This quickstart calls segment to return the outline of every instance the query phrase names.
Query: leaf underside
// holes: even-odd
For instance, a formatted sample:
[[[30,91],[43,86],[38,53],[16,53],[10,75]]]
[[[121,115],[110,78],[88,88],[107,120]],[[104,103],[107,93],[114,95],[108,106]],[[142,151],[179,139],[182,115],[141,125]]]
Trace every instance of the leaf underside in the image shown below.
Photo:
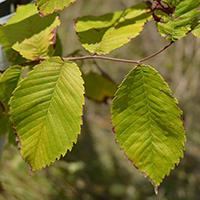
[[[68,7],[70,4],[75,2],[77,0],[47,0],[49,1],[43,0],[36,0],[36,5],[37,5],[40,12],[42,16],[44,16],[52,13],[58,10],[62,10],[64,7]]]
[[[53,57],[36,66],[19,85],[14,93],[10,103],[11,107],[11,120],[22,144],[21,149],[22,156],[30,165],[33,171],[38,170],[55,161],[56,157],[58,160],[61,155],[65,155],[67,151],[72,149],[73,143],[77,143],[77,137],[80,132],[80,126],[82,123],[82,112],[84,101],[83,92],[84,94],[83,81],[81,77],[81,73],[75,63],[72,63],[67,61],[63,61],[58,57]]]
[[[75,29],[79,38],[79,40],[84,48],[88,50],[89,52],[97,54],[107,54],[111,51],[122,46],[127,43],[133,38],[140,34],[142,30],[144,25],[147,21],[151,20],[151,15],[148,11],[146,3],[141,3],[129,8],[125,10],[107,14],[100,17],[90,16],[85,16],[76,20],[75,25]]]
[[[198,8],[200,4],[200,0],[195,0],[197,1],[191,0],[184,1],[180,0],[175,1],[173,0],[167,0],[163,1],[167,4],[167,9],[160,10],[156,10],[154,13],[157,17],[156,16],[158,23],[157,21],[156,25],[160,34],[168,40],[173,41],[179,40],[183,37],[185,37],[187,33],[191,30],[191,27],[193,22],[199,14]]]
[[[42,18],[38,15],[37,7],[33,4],[26,4],[28,5],[20,6],[17,10],[16,14],[4,25],[4,33],[6,38],[8,42],[12,47],[12,48],[18,52],[24,57],[31,60],[41,59],[45,59],[53,55],[55,51],[54,48],[57,28],[60,24],[59,18],[57,13],[54,13],[46,17]]]
[[[180,116],[182,112],[177,106],[177,101],[171,94],[171,92],[167,84],[157,72],[157,71],[150,67],[145,65],[136,66],[127,76],[117,91],[114,99],[112,103],[113,106],[111,110],[112,115],[112,121],[116,135],[116,140],[119,144],[120,147],[137,168],[143,173],[148,176],[156,190],[160,184],[165,176],[165,175],[169,175],[170,170],[175,168],[175,163],[179,163],[179,158],[183,156],[184,142],[186,142],[184,126]]]

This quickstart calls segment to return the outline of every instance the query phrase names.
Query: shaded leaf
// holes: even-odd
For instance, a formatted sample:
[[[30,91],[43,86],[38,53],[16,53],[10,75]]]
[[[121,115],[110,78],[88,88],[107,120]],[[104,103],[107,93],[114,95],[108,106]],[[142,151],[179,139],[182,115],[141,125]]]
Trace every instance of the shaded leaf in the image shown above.
[[[62,46],[62,44],[58,34],[56,36],[56,43],[54,56],[62,56],[63,51]]]
[[[43,18],[39,17],[36,5],[30,4],[18,7],[16,14],[4,25],[4,33],[7,40],[14,50],[18,51],[22,56],[28,59],[33,60],[44,58],[48,58],[54,54],[54,47],[57,27],[59,26],[60,22],[56,13]]]
[[[9,106],[8,103],[12,94],[12,93],[17,86],[18,83],[21,79],[22,67],[17,65],[15,66],[13,66],[7,69],[0,78],[0,100],[4,106],[5,113],[7,114],[9,110]]]
[[[179,0],[176,1],[172,0],[165,0],[165,3],[167,3],[167,8],[160,10],[156,10],[154,13],[158,22],[156,24],[160,34],[166,39],[171,41],[175,41],[181,39],[181,38],[186,36],[187,33],[191,30],[191,26],[193,22],[195,19],[199,14],[198,8],[200,4],[200,0],[192,1],[194,0],[189,0],[185,1]]]
[[[58,10],[62,10],[64,7],[68,7],[70,4],[75,2],[77,0],[47,0],[49,1],[43,0],[36,0],[36,3],[40,12],[42,16],[44,16],[48,14],[50,14]]]
[[[136,37],[142,30],[144,25],[147,21],[151,19],[151,15],[148,11],[146,3],[141,3],[137,5],[129,8],[123,11],[120,11],[104,15],[100,17],[91,16],[87,16],[77,19],[75,23],[75,28],[78,33],[79,40],[84,48],[92,53],[99,54],[107,54],[111,51],[122,46],[130,41],[131,39]]]
[[[24,57],[23,59],[22,57],[18,52],[13,49],[12,50],[12,46],[8,41],[5,35],[4,30],[4,26],[2,25],[0,25],[0,44],[2,45],[7,58],[8,58],[8,60],[14,64],[26,62],[25,61]],[[9,62],[7,68],[11,65],[10,64]]]
[[[111,80],[106,77],[102,75],[91,71],[87,74],[83,74],[83,78],[85,83],[85,95],[89,98],[99,102],[103,102],[106,101],[107,98],[112,98],[117,88],[117,84]]]
[[[116,140],[119,144],[120,147],[137,168],[143,173],[151,179],[156,191],[165,175],[169,175],[171,169],[174,169],[175,163],[179,163],[179,158],[183,156],[184,142],[186,142],[184,126],[180,116],[182,112],[177,106],[177,101],[171,94],[171,92],[167,84],[157,72],[157,71],[150,67],[145,65],[136,66],[127,76],[117,91],[114,99],[112,103],[113,106],[111,111],[113,115],[112,117],[112,121],[116,135]]]
[[[9,106],[8,103],[12,94],[12,93],[17,86],[18,83],[21,79],[22,67],[20,66],[14,66],[12,67],[7,69],[0,78],[0,121],[0,135],[3,135],[7,133],[9,134],[9,143],[14,144],[12,145],[17,145],[16,140],[15,142],[16,136],[14,133],[14,130],[12,129],[12,125],[9,118],[10,118],[9,113],[8,115],[9,110]]]
[[[79,70],[75,63],[64,61],[58,57],[53,57],[36,66],[19,85],[15,91],[10,103],[11,105],[11,120],[16,130],[22,145],[21,150],[22,155],[32,168],[33,171],[38,170],[55,161],[56,157],[58,160],[61,155],[65,155],[67,151],[72,149],[73,143],[77,143],[77,137],[80,132],[80,125],[83,123],[81,118],[84,101],[83,92],[84,94],[83,81]]]
[[[4,111],[4,107],[0,101],[0,136],[5,135],[7,132],[8,134],[8,123],[9,117],[6,115],[4,113],[5,109]]]

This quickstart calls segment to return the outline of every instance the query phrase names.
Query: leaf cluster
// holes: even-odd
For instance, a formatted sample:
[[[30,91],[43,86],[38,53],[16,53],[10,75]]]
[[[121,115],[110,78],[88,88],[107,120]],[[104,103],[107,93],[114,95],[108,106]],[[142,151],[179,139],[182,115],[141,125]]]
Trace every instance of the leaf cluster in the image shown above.
[[[9,142],[15,144],[15,137],[17,137],[22,156],[31,168],[31,172],[38,170],[53,162],[71,150],[81,130],[84,100],[84,96],[99,102],[105,102],[109,98],[113,98],[111,107],[113,129],[115,133],[115,138],[121,148],[136,168],[151,180],[156,192],[158,187],[162,181],[182,158],[186,140],[183,122],[181,118],[182,112],[177,106],[178,102],[172,95],[169,86],[155,69],[142,63],[143,59],[136,61],[136,66],[132,69],[119,86],[113,81],[107,73],[97,66],[99,73],[91,71],[87,74],[73,61],[83,59],[79,57],[62,58],[62,48],[57,31],[60,21],[57,11],[69,6],[74,0],[51,0],[47,2],[42,0],[37,0],[35,5],[31,4],[20,6],[14,16],[5,24],[0,27],[0,43],[3,47],[7,57],[13,64],[0,76],[0,135],[9,134]],[[100,16],[86,16],[78,18],[74,21],[74,27],[79,41],[84,48],[92,54],[91,59],[100,58],[100,55],[105,55],[129,42],[140,34],[147,22],[154,20],[160,35],[171,42],[170,45],[184,37],[191,32],[195,37],[200,37],[199,30],[200,25],[198,20],[200,0],[195,1],[189,0],[155,0],[152,2],[140,3],[124,10],[111,13]],[[31,71],[24,77],[24,69]]]

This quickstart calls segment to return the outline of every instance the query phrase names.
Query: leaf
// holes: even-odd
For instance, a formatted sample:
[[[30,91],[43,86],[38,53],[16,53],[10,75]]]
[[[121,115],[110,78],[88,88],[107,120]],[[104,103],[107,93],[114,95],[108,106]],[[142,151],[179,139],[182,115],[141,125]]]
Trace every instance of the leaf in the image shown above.
[[[0,100],[4,106],[4,110],[6,114],[8,113],[9,109],[9,107],[8,103],[12,93],[17,86],[18,83],[21,79],[22,67],[17,65],[16,65],[7,69],[0,78]]]
[[[63,51],[62,46],[62,44],[58,34],[56,36],[56,43],[54,56],[62,56]]]
[[[64,7],[68,7],[70,4],[75,2],[77,0],[47,0],[49,1],[43,0],[36,0],[36,3],[41,14],[43,16],[47,15],[54,12],[58,10],[62,10]]]
[[[53,55],[55,50],[54,49],[57,28],[60,24],[60,22],[57,14],[55,13],[46,17],[42,18],[38,15],[37,7],[32,4],[27,4],[18,8],[16,13],[4,26],[4,33],[7,40],[14,50],[18,51],[22,56],[28,59],[32,60],[41,59],[45,59]]]
[[[116,135],[116,140],[119,144],[120,147],[137,168],[151,180],[156,192],[158,187],[162,181],[163,178],[170,173],[170,169],[174,169],[175,163],[179,163],[179,158],[183,156],[184,142],[186,142],[184,126],[180,116],[182,112],[177,106],[177,101],[171,94],[171,92],[167,84],[154,68],[144,65],[136,66],[127,76],[120,86],[116,93],[112,103],[113,106],[111,112],[113,114],[112,121]]]
[[[191,33],[195,36],[199,38],[200,38],[200,19],[199,21],[193,24]]]
[[[4,52],[5,53],[8,60],[14,64],[26,62],[25,61],[24,57],[23,59],[22,57],[18,52],[12,49],[12,45],[10,45],[5,35],[4,30],[4,26],[2,25],[0,25],[0,44],[3,46]],[[3,60],[3,63],[5,64],[2,64],[3,68],[2,70],[4,70],[6,66],[7,69],[10,65],[10,64],[7,60]],[[2,56],[3,58],[3,55]]]
[[[185,37],[187,33],[191,30],[191,26],[193,22],[195,19],[199,14],[198,8],[200,4],[200,0],[192,1],[194,0],[189,0],[185,1],[179,0],[173,1],[175,0],[165,0],[166,6],[161,10],[155,10],[154,14],[154,18],[156,16],[157,23],[156,24],[160,34],[168,40],[173,41],[179,40],[183,37]]]
[[[6,134],[7,132],[8,134],[8,119],[9,119],[7,115],[4,114],[4,107],[0,101],[0,137]]]
[[[79,70],[75,63],[64,61],[58,57],[53,57],[36,66],[19,85],[19,86],[14,93],[10,103],[11,107],[11,120],[22,144],[21,149],[22,156],[30,165],[33,171],[38,170],[55,161],[56,158],[59,159],[61,155],[65,155],[67,151],[72,149],[73,143],[77,143],[77,137],[80,132],[80,126],[82,123],[82,113],[84,101],[83,92],[84,94],[83,81]]]
[[[136,37],[142,30],[144,25],[147,21],[151,19],[151,15],[145,3],[141,3],[122,11],[120,11],[104,15],[100,17],[91,16],[87,16],[77,19],[75,23],[75,28],[78,33],[79,40],[84,48],[92,53],[99,54],[107,54],[111,51],[122,46],[130,41],[131,39]]]
[[[91,71],[87,74],[83,74],[83,78],[85,83],[85,95],[89,98],[99,102],[106,102],[107,97],[108,98],[112,98],[117,88],[117,84],[111,80],[104,76],[100,74]]]
[[[12,130],[12,125],[9,119],[10,117],[8,113],[9,111],[9,107],[8,103],[12,94],[12,93],[17,86],[18,83],[21,79],[22,68],[23,67],[15,65],[17,66],[13,66],[7,69],[0,78],[0,128],[0,135],[3,135],[9,133],[9,143],[10,143],[14,145],[18,144],[15,142],[16,136],[14,133],[13,128]]]

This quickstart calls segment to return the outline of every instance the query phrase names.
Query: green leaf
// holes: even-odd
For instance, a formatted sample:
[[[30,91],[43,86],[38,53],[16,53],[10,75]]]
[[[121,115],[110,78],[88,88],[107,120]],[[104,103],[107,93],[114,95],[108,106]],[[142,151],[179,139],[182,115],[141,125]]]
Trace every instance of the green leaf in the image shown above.
[[[84,93],[83,81],[81,77],[81,73],[75,63],[64,61],[58,57],[53,57],[36,66],[19,85],[14,93],[10,103],[11,107],[11,120],[16,130],[22,145],[21,150],[22,155],[24,158],[30,165],[33,171],[38,170],[55,161],[56,157],[58,160],[61,155],[65,155],[67,151],[72,149],[73,143],[77,143],[77,137],[80,132],[80,126],[82,123],[82,113],[84,101],[83,93]]]
[[[54,49],[57,27],[59,26],[60,22],[57,14],[55,13],[46,17],[42,18],[38,15],[37,7],[32,4],[27,4],[18,8],[16,13],[4,26],[4,33],[7,40],[14,50],[18,51],[22,56],[28,59],[32,60],[41,59],[45,59],[53,55],[55,51]]]
[[[198,21],[192,25],[192,29],[191,33],[195,36],[199,38],[200,38],[200,20]]]
[[[17,65],[15,66],[13,66],[7,69],[0,78],[0,100],[4,106],[5,113],[7,114],[9,110],[9,106],[8,103],[10,99],[12,93],[17,86],[18,83],[21,79],[22,67]]]
[[[70,4],[75,2],[77,0],[47,0],[49,1],[43,0],[36,0],[36,3],[40,12],[42,16],[44,16],[48,14],[52,13],[58,10],[62,10],[64,7],[68,7]]]
[[[108,78],[100,74],[91,71],[87,74],[83,74],[83,78],[85,83],[85,95],[89,98],[99,102],[105,102],[107,98],[112,98],[117,88],[117,84]]]
[[[3,106],[2,102],[0,102],[0,136],[5,135],[7,132],[8,134],[8,119],[9,119],[7,115],[4,114],[5,110],[4,105]]]
[[[112,117],[112,121],[116,135],[116,140],[124,151],[124,152],[137,168],[151,180],[154,186],[156,191],[163,178],[170,173],[170,169],[174,169],[175,163],[179,163],[179,158],[183,156],[184,142],[186,142],[184,126],[181,117],[182,111],[177,106],[177,101],[171,94],[171,92],[167,84],[154,68],[144,65],[136,66],[127,76],[120,86],[115,95],[115,97],[112,103],[113,106],[111,111],[113,115]]]
[[[0,25],[0,44],[2,45],[7,58],[8,58],[8,60],[14,64],[26,62],[25,61],[24,57],[23,59],[22,57],[18,52],[13,49],[12,50],[12,46],[8,41],[5,35],[4,30],[4,26],[2,25]],[[9,66],[8,64],[7,69]]]
[[[78,33],[79,40],[82,44],[83,47],[92,53],[99,54],[107,54],[114,49],[118,48],[127,43],[133,38],[135,38],[142,30],[144,25],[147,21],[151,19],[151,15],[148,11],[146,3],[141,3],[122,11],[120,11],[104,15],[100,17],[91,16],[87,16],[77,19],[75,23],[75,28]]]
[[[191,30],[191,26],[193,22],[195,19],[199,14],[198,8],[200,4],[200,0],[192,1],[194,0],[189,0],[185,1],[179,0],[173,1],[175,0],[165,0],[166,5],[167,3],[167,8],[165,5],[165,9],[161,10],[156,10],[154,13],[158,22],[156,24],[160,34],[166,39],[171,41],[175,41],[181,39],[181,38],[186,36],[187,33]]]
[[[56,43],[54,56],[62,56],[63,50],[61,41],[58,34],[56,36]]]
[[[9,111],[9,107],[8,103],[12,94],[12,93],[17,86],[18,83],[21,79],[22,67],[20,66],[14,66],[7,69],[0,78],[0,130],[0,135],[5,135],[3,134],[9,133],[9,143],[15,145],[17,144],[15,140],[16,139],[16,135],[14,134],[14,130],[12,129],[12,125],[9,119],[10,117],[8,113]]]

